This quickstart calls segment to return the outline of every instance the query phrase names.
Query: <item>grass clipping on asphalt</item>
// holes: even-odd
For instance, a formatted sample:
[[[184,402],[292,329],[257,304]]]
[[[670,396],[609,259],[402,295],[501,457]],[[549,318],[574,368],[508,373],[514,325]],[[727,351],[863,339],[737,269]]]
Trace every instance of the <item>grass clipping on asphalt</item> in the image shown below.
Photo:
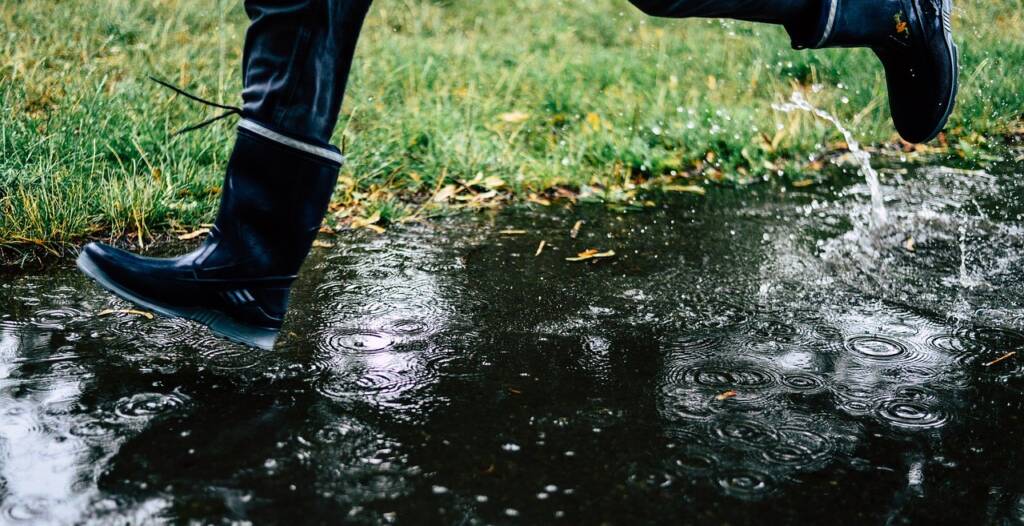
[[[381,233],[391,223],[523,201],[546,207],[557,201],[597,200],[620,205],[650,204],[660,190],[701,195],[706,184],[778,183],[806,186],[818,181],[829,152],[844,148],[836,131],[807,115],[774,111],[771,106],[801,89],[815,105],[834,113],[868,144],[977,162],[1021,128],[1024,15],[1017,0],[961,3],[955,15],[963,66],[960,102],[945,135],[929,147],[900,148],[889,122],[882,70],[868,50],[792,51],[780,27],[714,20],[665,20],[646,17],[623,0],[564,2],[553,0],[511,0],[500,2],[411,0],[375,3],[361,39],[336,137],[347,157],[325,229],[362,228]],[[229,104],[238,104],[240,54],[246,19],[240,2],[221,0],[69,0],[56,9],[47,2],[0,3],[0,133],[0,250],[32,247],[57,253],[89,237],[122,238],[143,248],[155,239],[193,233],[213,219],[234,128],[224,123],[172,139],[171,132],[209,116],[207,111],[146,80],[148,74],[165,78],[203,97]]]

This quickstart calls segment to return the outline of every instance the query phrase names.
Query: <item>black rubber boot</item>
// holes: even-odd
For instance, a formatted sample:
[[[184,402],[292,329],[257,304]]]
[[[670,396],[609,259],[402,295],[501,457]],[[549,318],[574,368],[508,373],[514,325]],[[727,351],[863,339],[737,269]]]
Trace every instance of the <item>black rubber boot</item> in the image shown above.
[[[958,82],[958,50],[952,39],[951,25],[952,0],[823,0],[817,20],[808,27],[803,24],[786,24],[795,48],[870,47],[880,59],[886,72],[890,109],[894,125],[904,139],[913,143],[927,142],[941,132],[954,106]]]
[[[343,158],[335,147],[297,140],[250,120],[243,120],[239,125],[237,141],[229,162],[223,187],[219,214],[211,233],[197,250],[176,258],[156,258],[142,257],[103,244],[91,243],[84,248],[77,261],[79,268],[105,288],[127,300],[166,316],[187,318],[209,326],[214,332],[236,341],[269,350],[273,347],[288,305],[289,290],[317,234],[335,186]]]

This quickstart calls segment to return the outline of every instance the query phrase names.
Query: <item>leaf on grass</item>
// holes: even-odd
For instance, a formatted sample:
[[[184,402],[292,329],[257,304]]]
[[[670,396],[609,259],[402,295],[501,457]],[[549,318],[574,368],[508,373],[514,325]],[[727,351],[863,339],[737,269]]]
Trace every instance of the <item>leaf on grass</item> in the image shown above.
[[[311,245],[315,248],[333,248],[335,245],[332,243],[317,239],[319,240],[314,240],[313,244]]]
[[[541,197],[534,193],[530,193],[527,199],[530,202],[544,206],[551,206],[551,201],[547,199]]]
[[[674,192],[682,192],[693,193],[699,195],[705,195],[706,191],[703,187],[695,185],[667,185],[663,187],[663,191]]]
[[[379,234],[386,232],[386,229],[376,224],[381,220],[379,211],[366,218],[354,218],[350,224],[350,227],[354,229],[365,228],[373,231]]]
[[[611,250],[600,252],[596,249],[588,249],[582,252],[581,252],[575,257],[566,258],[566,261],[576,262],[599,258],[608,258],[616,256],[614,250]]]
[[[353,228],[363,228],[367,226],[372,224],[376,224],[380,219],[380,212],[375,212],[375,213],[365,218],[354,218],[349,225]]]
[[[491,175],[493,176],[489,176],[482,181],[483,186],[487,188],[492,189],[501,187],[505,185],[505,181],[499,177]]]
[[[517,111],[501,113],[499,117],[503,122],[512,123],[520,123],[524,122],[529,118],[529,114],[523,112]]]
[[[554,191],[557,197],[569,199],[572,203],[576,203],[577,199],[577,193],[568,189],[560,187],[556,187]]]
[[[472,202],[476,203],[483,202],[498,196],[497,191],[491,190],[483,193],[475,194],[470,194],[455,196],[455,200],[462,202]]]
[[[576,239],[578,235],[583,224],[583,220],[578,220],[573,226],[570,231],[570,236],[572,239]]]
[[[441,189],[433,196],[432,201],[440,203],[446,202],[461,190],[454,185],[449,184]]]
[[[736,397],[739,394],[734,390],[729,390],[715,396],[715,400],[719,401],[723,401],[730,398]]]
[[[184,234],[178,236],[178,240],[191,240],[196,238],[210,233],[210,228],[200,228],[200,229]]]
[[[535,253],[535,257],[540,256],[544,249],[546,245],[546,241],[542,240],[539,244],[537,249]]]
[[[527,234],[527,230],[511,229],[500,230],[498,234],[505,235],[523,235]]]
[[[96,316],[104,316],[114,314],[122,314],[139,315],[151,320],[154,319],[154,315],[152,313],[144,311],[132,309],[106,309],[99,312]]]
[[[793,187],[800,188],[811,186],[815,181],[812,179],[801,179],[803,180],[794,181],[792,184]]]

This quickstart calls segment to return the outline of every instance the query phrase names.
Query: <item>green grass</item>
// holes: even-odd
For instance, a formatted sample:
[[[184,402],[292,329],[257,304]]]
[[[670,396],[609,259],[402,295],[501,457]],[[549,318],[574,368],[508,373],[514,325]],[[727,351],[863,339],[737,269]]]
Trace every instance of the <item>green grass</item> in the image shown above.
[[[624,0],[561,1],[555,0],[451,1],[379,0],[372,10],[359,47],[336,140],[349,158],[336,194],[331,223],[378,212],[389,221],[525,199],[558,186],[609,200],[633,200],[637,188],[709,180],[726,183],[815,178],[813,160],[840,139],[826,124],[803,115],[781,114],[770,107],[800,88],[819,106],[835,112],[869,143],[892,143],[895,138],[886,110],[884,81],[878,64],[867,50],[792,51],[779,27],[734,22],[648,19]],[[166,232],[186,230],[210,221],[215,213],[221,175],[231,145],[232,127],[224,124],[171,139],[170,132],[210,114],[146,80],[147,75],[162,76],[216,101],[239,103],[239,54],[246,20],[238,0],[66,0],[57,8],[50,2],[14,0],[0,5],[0,248],[38,246],[57,251],[91,236],[122,237],[142,245]],[[961,100],[948,129],[948,153],[971,159],[987,151],[1020,125],[1024,94],[1020,71],[1024,64],[1024,0],[961,1],[956,17],[963,64]],[[447,186],[475,179],[489,181],[496,193],[462,191],[450,199],[430,199]]]

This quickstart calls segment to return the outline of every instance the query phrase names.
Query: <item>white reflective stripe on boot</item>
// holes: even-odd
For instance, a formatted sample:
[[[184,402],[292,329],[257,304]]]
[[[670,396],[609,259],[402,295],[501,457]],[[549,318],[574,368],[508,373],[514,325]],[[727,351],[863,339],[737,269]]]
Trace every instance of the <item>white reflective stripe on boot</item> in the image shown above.
[[[271,130],[256,122],[248,119],[244,119],[239,122],[239,127],[273,141],[304,152],[321,157],[328,160],[339,164],[343,164],[345,160],[344,156],[337,152],[327,148],[297,140]]]

